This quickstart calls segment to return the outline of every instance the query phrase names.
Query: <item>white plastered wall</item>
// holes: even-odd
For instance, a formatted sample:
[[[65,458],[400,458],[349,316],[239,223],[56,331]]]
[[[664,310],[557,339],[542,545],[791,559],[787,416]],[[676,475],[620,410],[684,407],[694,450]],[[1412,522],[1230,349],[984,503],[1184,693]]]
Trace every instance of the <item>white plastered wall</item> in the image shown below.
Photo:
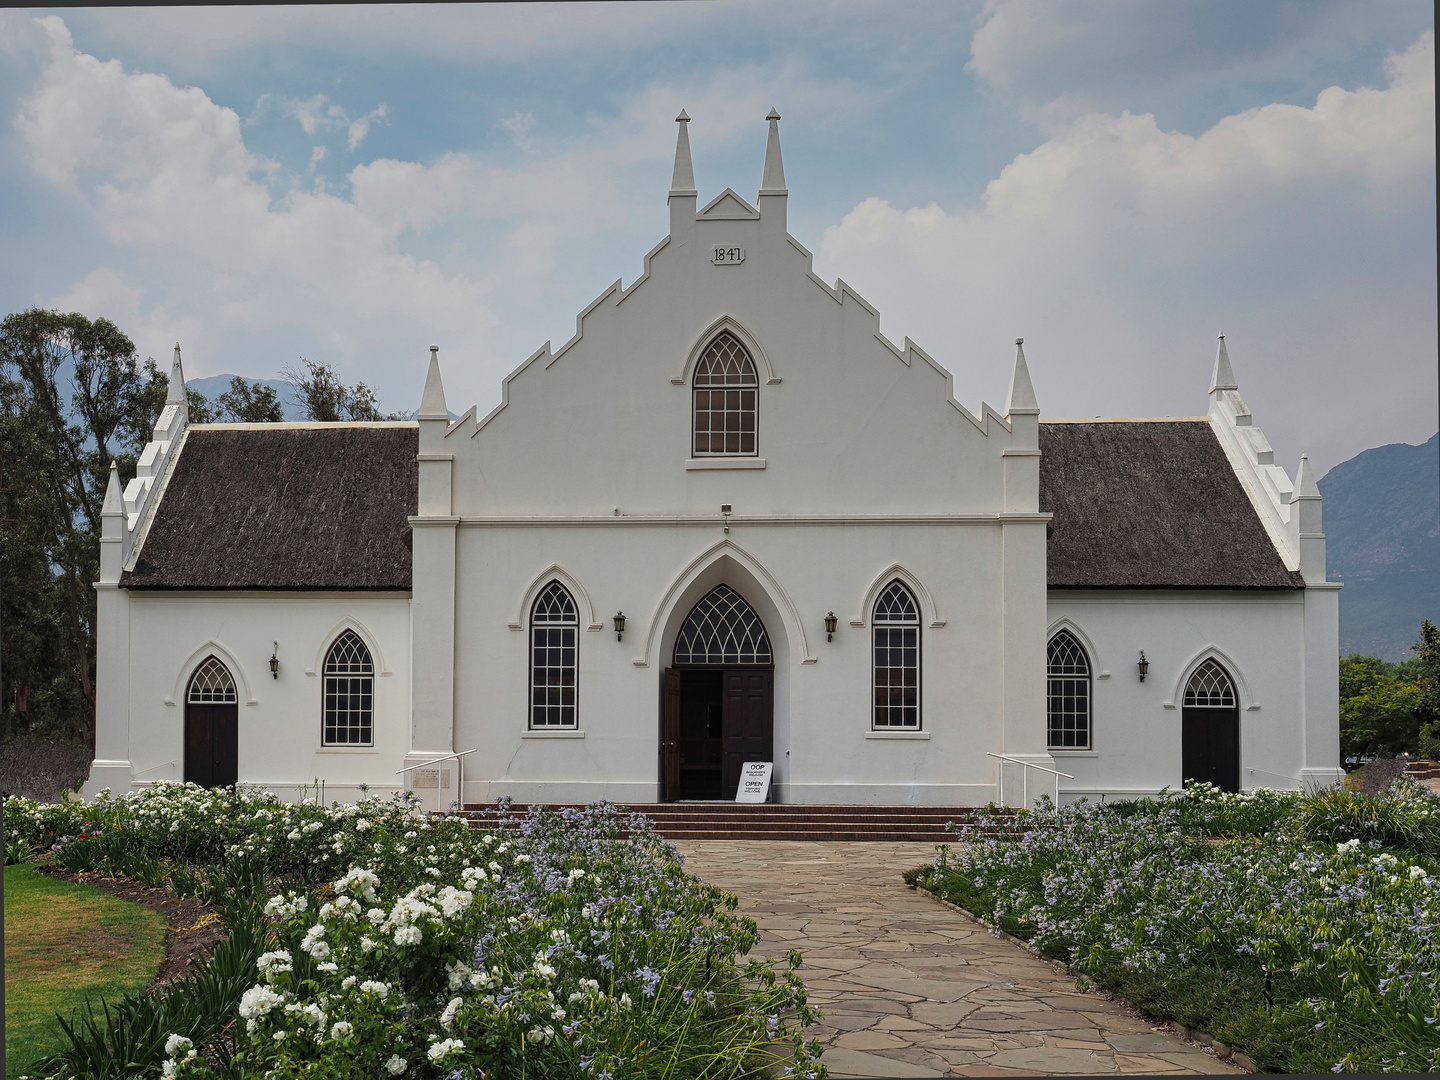
[[[410,601],[405,595],[308,594],[162,594],[111,590],[102,594],[116,610],[101,648],[112,652],[128,641],[126,701],[107,704],[106,718],[128,710],[128,743],[113,720],[102,726],[109,746],[97,749],[97,757],[130,762],[124,778],[116,769],[94,769],[87,790],[184,779],[184,695],[193,670],[212,653],[224,662],[235,679],[238,693],[238,774],[242,783],[260,785],[290,800],[324,780],[327,800],[357,798],[362,783],[375,795],[401,789],[397,773],[410,742]],[[345,629],[353,629],[370,648],[375,668],[373,747],[322,747],[323,659],[330,645]],[[268,662],[273,649],[279,658],[279,678],[272,678]]]
[[[1229,672],[1235,684],[1240,706],[1240,787],[1298,789],[1333,782],[1338,756],[1338,734],[1326,720],[1323,701],[1307,715],[1305,666],[1332,644],[1307,638],[1307,609],[1334,599],[1334,591],[1307,597],[1307,591],[1052,590],[1049,595],[1049,634],[1069,628],[1086,649],[1092,669],[1092,742],[1090,751],[1051,750],[1057,768],[1075,777],[1059,781],[1062,798],[1133,797],[1181,788],[1181,708],[1185,680],[1204,659],[1212,656]],[[1309,613],[1310,635],[1322,634],[1329,621]],[[1150,665],[1147,680],[1140,683],[1137,665],[1142,649]]]
[[[718,521],[668,529],[601,524],[565,528],[461,527],[457,742],[481,750],[466,763],[466,801],[509,795],[521,801],[653,801],[659,797],[659,714],[661,679],[681,623],[695,602],[722,580],[747,599],[766,625],[775,658],[775,786],[780,802],[973,805],[995,797],[996,763],[985,751],[1002,752],[1004,638],[993,631],[1001,621],[1001,524],[817,527],[732,524],[728,537]],[[528,610],[522,627],[510,625],[519,600],[537,572],[561,560],[569,576],[582,585],[603,617],[603,628],[589,631],[581,603],[577,732],[527,731]],[[922,732],[872,732],[869,609],[860,607],[875,580],[898,563],[941,607],[922,602]],[[623,641],[617,641],[609,616],[622,609],[628,617]],[[825,641],[824,616],[833,609],[840,620],[833,642]],[[865,626],[852,626],[850,617],[863,609]]]

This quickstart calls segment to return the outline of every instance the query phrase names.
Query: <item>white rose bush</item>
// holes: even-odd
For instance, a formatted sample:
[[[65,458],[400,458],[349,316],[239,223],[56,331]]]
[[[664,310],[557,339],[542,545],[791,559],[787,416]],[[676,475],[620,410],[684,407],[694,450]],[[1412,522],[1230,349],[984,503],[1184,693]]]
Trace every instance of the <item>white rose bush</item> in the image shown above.
[[[1440,800],[1412,783],[1379,797],[1339,791],[1306,795],[1265,791],[1234,795],[1200,784],[1177,796],[1110,804],[1043,805],[1010,821],[998,815],[907,878],[1029,942],[1155,1014],[1174,1018],[1249,1052],[1259,1066],[1280,1071],[1440,1071],[1440,868],[1434,825],[1440,825]]]
[[[796,953],[776,964],[744,959],[758,938],[754,921],[735,915],[736,898],[685,874],[681,860],[644,819],[606,805],[515,815],[503,809],[487,832],[473,829],[460,817],[425,818],[403,799],[330,807],[285,804],[263,794],[159,785],[143,793],[97,800],[84,820],[102,823],[100,835],[67,833],[74,823],[37,815],[25,840],[66,867],[122,873],[141,863],[179,891],[206,897],[224,910],[226,924],[249,929],[215,951],[240,977],[207,994],[212,1006],[197,1011],[193,987],[153,994],[68,1026],[72,1041],[49,1062],[50,1074],[67,1076],[427,1078],[575,1077],[614,1080],[623,1077],[825,1076],[818,1044],[800,1033],[820,1015],[807,1004]],[[16,822],[30,822],[31,808],[17,804]],[[117,1062],[121,1044],[134,1069]]]

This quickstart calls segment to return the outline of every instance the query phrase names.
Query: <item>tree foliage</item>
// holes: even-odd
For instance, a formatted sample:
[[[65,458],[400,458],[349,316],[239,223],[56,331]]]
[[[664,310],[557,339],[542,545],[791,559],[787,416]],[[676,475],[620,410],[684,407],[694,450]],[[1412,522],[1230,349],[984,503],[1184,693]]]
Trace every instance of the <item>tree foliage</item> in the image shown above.
[[[1440,632],[1430,620],[1424,620],[1414,651],[1417,655],[1398,663],[1356,654],[1340,659],[1340,726],[1342,755],[1393,757],[1403,753],[1417,753],[1422,757],[1440,760]]]
[[[345,385],[334,368],[327,364],[317,364],[302,357],[299,368],[288,366],[281,370],[281,378],[295,388],[296,396],[309,420],[324,422],[353,421],[377,421],[399,419],[394,415],[382,413],[373,390],[361,381],[352,388]]]
[[[110,321],[35,308],[0,321],[0,655],[0,731],[79,739],[94,748],[95,595],[91,584],[98,578],[100,515],[112,460],[127,479],[165,401],[167,380],[151,360],[140,362],[130,339]]]
[[[283,421],[283,410],[276,391],[262,382],[249,380],[232,375],[229,387],[212,401],[198,391],[187,387],[189,418],[192,423],[273,423]]]

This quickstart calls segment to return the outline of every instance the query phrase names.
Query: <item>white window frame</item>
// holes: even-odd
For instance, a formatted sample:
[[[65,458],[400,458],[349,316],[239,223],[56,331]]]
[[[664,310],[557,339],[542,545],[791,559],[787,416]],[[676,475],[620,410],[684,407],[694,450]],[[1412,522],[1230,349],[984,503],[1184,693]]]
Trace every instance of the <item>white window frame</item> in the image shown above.
[[[898,578],[886,584],[877,597],[871,611],[871,730],[878,732],[917,732],[922,730],[923,668],[920,607],[914,591]],[[913,633],[914,664],[883,664],[887,672],[914,670],[914,704],[881,704],[880,697],[883,691],[894,685],[888,677],[883,689],[878,676],[882,666],[878,661],[881,648],[889,651],[898,648],[902,651],[912,647],[903,639],[906,631]],[[895,589],[902,591],[909,600],[911,615],[898,617],[880,613],[881,606]],[[895,710],[899,710],[902,723],[880,723],[882,709],[888,719]],[[898,631],[901,635],[900,645],[893,644],[892,636]],[[882,635],[886,642],[881,644]]]

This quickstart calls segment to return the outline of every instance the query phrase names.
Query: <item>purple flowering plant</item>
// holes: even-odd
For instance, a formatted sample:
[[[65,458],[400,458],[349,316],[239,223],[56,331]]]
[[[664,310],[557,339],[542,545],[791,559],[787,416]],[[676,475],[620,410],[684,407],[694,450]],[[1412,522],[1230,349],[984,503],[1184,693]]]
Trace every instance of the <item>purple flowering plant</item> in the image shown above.
[[[1260,792],[1232,795],[1199,784],[1178,795],[1114,804],[1041,805],[1013,816],[998,814],[961,832],[957,846],[942,849],[934,863],[908,875],[912,881],[970,909],[995,927],[1022,936],[1046,954],[1064,959],[1105,986],[1181,984],[1198,971],[1241,980],[1262,996],[1261,1024],[1303,1021],[1313,1043],[1337,1052],[1323,1063],[1346,1071],[1440,1070],[1440,867],[1415,830],[1421,850],[1386,845],[1372,835],[1317,839],[1317,799],[1336,806],[1331,794]],[[1416,804],[1403,812],[1422,822],[1440,811],[1440,799],[1411,785],[1384,797]]]

